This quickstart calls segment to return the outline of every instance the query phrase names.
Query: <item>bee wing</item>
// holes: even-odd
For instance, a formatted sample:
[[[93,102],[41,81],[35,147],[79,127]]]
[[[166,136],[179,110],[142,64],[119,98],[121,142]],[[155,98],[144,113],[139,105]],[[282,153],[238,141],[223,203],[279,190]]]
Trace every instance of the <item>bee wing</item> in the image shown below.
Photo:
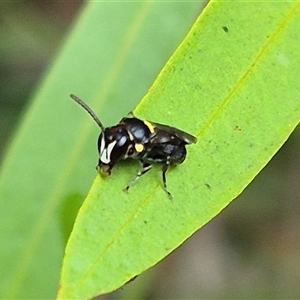
[[[177,138],[182,139],[185,143],[190,144],[195,143],[197,142],[197,138],[190,134],[186,132],[171,126],[166,125],[152,122],[150,122],[153,126],[155,130],[159,130],[164,131],[169,134],[175,135]]]

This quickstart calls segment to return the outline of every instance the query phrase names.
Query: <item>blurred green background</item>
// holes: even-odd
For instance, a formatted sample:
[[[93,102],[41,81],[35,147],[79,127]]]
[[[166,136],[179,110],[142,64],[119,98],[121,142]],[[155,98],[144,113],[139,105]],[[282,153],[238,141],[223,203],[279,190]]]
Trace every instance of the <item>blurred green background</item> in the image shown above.
[[[105,299],[175,299],[233,298],[264,299],[300,298],[300,223],[299,219],[300,211],[300,132],[299,127],[268,165],[249,186],[241,196],[206,226],[194,235],[178,249],[155,267],[141,275],[134,281],[114,293],[98,298]],[[65,1],[29,1],[25,2],[0,2],[0,150],[2,162],[9,142],[13,137],[27,105],[27,100],[32,96],[60,49],[77,15],[83,6],[82,2]],[[161,56],[161,68],[179,43],[180,39],[172,45],[167,45]],[[205,3],[199,3],[193,14],[187,8],[186,13],[191,25]],[[155,69],[149,80],[149,87],[157,74]],[[139,74],[139,66],[132,66],[137,69],[136,73]],[[137,83],[138,76],[131,80]],[[176,28],[176,19],[174,19],[174,28]],[[46,272],[40,275],[47,277]],[[189,28],[182,30],[187,33]]]

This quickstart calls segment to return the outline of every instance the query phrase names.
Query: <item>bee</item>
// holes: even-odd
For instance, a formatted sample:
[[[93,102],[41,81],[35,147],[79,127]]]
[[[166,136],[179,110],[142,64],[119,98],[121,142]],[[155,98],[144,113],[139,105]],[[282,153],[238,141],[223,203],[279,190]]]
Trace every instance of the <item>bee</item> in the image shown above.
[[[104,127],[102,123],[90,107],[75,95],[71,94],[70,97],[87,111],[98,125],[101,130],[98,141],[99,162],[98,160],[97,170],[104,175],[109,176],[113,168],[118,161],[130,158],[135,159],[140,161],[142,168],[124,190],[126,193],[135,184],[138,179],[152,168],[154,163],[162,163],[162,174],[163,188],[170,199],[173,199],[172,195],[167,186],[166,174],[171,166],[183,163],[186,157],[186,145],[196,143],[198,139],[190,134],[171,126],[161,124],[139,119],[130,112],[130,117],[124,117],[117,125],[110,127]]]

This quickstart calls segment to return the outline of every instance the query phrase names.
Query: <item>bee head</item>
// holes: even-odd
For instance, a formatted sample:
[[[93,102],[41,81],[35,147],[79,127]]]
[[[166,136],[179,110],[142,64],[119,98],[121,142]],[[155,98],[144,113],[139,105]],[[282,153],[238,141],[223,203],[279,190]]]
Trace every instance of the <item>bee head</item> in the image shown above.
[[[132,147],[130,138],[128,132],[124,126],[120,125],[115,125],[117,126],[106,128],[100,135],[98,141],[99,161],[98,166],[98,170],[104,175],[110,175],[111,171],[114,166],[119,160],[124,159],[128,157],[128,152]]]
[[[105,128],[99,119],[89,106],[84,102],[76,96],[71,94],[70,97],[87,111],[98,125],[100,127],[101,131],[98,141],[99,160],[97,168],[103,175],[110,175],[112,169],[118,160],[125,159],[134,153],[134,143],[130,139],[128,131],[126,128],[126,124],[119,124],[115,126],[111,127]]]

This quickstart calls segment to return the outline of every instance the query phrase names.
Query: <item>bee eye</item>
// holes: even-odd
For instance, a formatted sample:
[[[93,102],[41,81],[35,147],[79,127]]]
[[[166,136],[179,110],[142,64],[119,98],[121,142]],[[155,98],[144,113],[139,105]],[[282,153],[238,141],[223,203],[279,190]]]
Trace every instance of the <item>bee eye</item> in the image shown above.
[[[125,135],[121,136],[121,137],[118,141],[117,143],[118,147],[123,147],[126,143],[128,141],[128,137]]]

